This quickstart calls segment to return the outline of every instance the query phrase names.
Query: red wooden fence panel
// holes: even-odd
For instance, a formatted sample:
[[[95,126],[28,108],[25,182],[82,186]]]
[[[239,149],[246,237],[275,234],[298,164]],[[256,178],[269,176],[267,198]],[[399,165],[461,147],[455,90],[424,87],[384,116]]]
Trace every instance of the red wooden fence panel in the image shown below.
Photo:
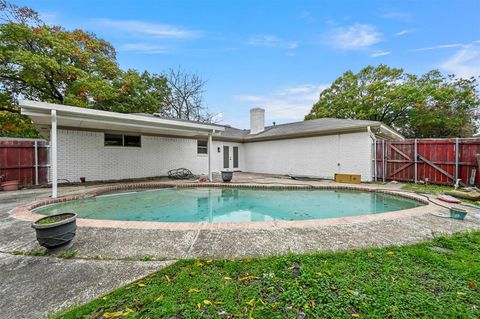
[[[377,179],[384,179],[383,173],[385,170],[385,180],[393,180],[405,182],[415,182],[415,147],[417,156],[417,181],[424,181],[428,179],[429,183],[444,185],[454,185],[456,177],[456,139],[417,139],[415,144],[415,140],[393,141],[377,141],[376,149]],[[463,183],[468,184],[474,168],[476,170],[475,185],[480,185],[480,174],[477,159],[477,154],[480,154],[480,138],[462,138],[458,140],[458,177]]]
[[[35,140],[27,139],[2,139],[0,141],[0,176],[5,176],[5,180],[18,180],[21,186],[31,185],[35,185]],[[47,142],[42,140],[37,140],[38,160],[38,180],[39,184],[46,184],[48,181],[48,153],[49,151]]]

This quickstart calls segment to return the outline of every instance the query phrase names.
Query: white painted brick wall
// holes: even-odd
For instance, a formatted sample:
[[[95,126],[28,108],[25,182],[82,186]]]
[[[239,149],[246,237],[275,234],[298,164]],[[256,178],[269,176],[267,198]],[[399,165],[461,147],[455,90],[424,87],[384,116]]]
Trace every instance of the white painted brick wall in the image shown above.
[[[248,143],[244,144],[245,160],[245,170],[250,172],[280,174],[313,176],[333,179],[335,173],[350,173],[361,174],[362,181],[371,181],[372,170],[371,165],[371,140],[367,132],[363,133],[354,133],[302,138]]]
[[[189,168],[194,174],[208,174],[208,155],[197,154],[197,143],[196,139],[142,136],[142,148],[104,147],[104,133],[69,130],[58,130],[58,174],[59,182],[69,181],[77,182],[81,176],[89,180],[105,180],[137,178],[166,175],[168,170],[181,167]],[[327,178],[333,178],[334,173],[338,172],[362,174],[362,181],[371,181],[371,141],[368,133],[354,133],[348,134],[270,141],[243,144],[218,141],[213,141],[212,171],[217,172],[223,169],[223,145],[239,146],[239,170],[262,173],[306,175]],[[230,147],[231,157],[233,151]]]
[[[194,174],[207,174],[208,166],[208,157],[204,155],[197,155],[197,141],[193,139],[146,136],[142,136],[142,148],[104,147],[104,134],[100,132],[95,132],[64,130],[58,130],[58,178],[76,182],[83,176],[88,180],[104,180],[137,178],[166,175],[168,170],[181,167],[189,168]]]

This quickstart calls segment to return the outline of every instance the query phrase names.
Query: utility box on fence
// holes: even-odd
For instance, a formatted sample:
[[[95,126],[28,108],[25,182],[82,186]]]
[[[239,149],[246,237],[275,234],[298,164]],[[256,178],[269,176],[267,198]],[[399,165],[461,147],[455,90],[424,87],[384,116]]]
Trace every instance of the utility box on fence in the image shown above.
[[[336,173],[334,179],[335,177],[335,182],[342,183],[348,183],[359,184],[361,181],[361,175],[359,174],[350,174],[340,173]]]

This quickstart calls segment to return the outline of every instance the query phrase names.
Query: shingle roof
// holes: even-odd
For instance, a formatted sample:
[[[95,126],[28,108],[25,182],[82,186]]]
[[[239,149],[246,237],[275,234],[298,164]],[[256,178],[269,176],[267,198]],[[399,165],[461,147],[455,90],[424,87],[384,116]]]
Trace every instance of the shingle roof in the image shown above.
[[[323,119],[318,119],[291,123],[268,126],[262,132],[255,134],[250,134],[250,130],[243,130],[229,127],[225,127],[225,131],[221,133],[221,137],[229,139],[241,139],[246,141],[256,139],[271,139],[295,135],[323,133],[331,132],[335,132],[365,128],[369,126],[374,127],[378,127],[382,123],[374,121],[327,118],[321,118]]]
[[[250,129],[239,129],[226,125],[212,124],[216,126],[222,127],[226,130],[218,134],[216,138],[241,142],[253,140],[272,139],[279,139],[294,136],[325,134],[334,134],[338,132],[355,130],[365,128],[369,126],[373,128],[380,127],[383,123],[376,121],[344,119],[328,118],[321,118],[312,120],[267,126],[265,128],[262,132],[255,134],[250,134]],[[151,117],[161,117],[156,115],[141,113],[136,114]],[[176,121],[197,123],[199,122],[179,119],[171,119]]]

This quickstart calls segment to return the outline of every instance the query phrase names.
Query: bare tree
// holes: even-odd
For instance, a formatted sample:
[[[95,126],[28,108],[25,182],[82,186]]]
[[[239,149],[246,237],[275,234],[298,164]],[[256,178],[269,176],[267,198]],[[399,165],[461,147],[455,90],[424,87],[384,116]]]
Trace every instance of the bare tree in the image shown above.
[[[30,24],[39,25],[43,23],[38,13],[32,9],[24,6],[21,7],[5,0],[0,0],[0,23],[11,23]]]
[[[206,82],[197,74],[188,72],[180,68],[176,69],[169,69],[165,75],[171,92],[170,95],[161,111],[162,115],[172,118],[190,120],[204,122],[212,122],[213,114],[209,113],[203,102],[203,95]]]

